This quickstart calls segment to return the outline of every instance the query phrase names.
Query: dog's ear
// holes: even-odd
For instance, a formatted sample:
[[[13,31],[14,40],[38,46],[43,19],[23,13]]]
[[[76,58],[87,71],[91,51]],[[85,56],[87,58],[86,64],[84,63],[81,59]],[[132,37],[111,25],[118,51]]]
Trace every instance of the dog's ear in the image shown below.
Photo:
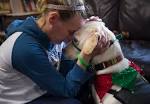
[[[98,32],[96,30],[92,30],[91,33],[93,34],[89,36],[89,37],[85,42],[83,46],[83,52],[88,55],[92,53],[92,52],[96,46],[98,41]]]

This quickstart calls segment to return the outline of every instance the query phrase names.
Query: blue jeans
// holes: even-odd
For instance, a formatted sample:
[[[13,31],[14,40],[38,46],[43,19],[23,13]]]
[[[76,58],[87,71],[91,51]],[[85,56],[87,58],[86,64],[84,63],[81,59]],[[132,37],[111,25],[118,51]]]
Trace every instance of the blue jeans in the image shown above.
[[[71,98],[65,98],[57,97],[47,96],[43,96],[41,97],[36,99],[29,103],[26,104],[81,104],[81,102],[79,100]]]

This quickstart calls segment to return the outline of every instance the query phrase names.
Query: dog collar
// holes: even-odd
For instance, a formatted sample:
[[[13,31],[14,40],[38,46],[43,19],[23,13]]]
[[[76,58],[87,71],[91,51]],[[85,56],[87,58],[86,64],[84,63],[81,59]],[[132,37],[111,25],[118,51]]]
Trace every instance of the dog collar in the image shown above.
[[[96,71],[104,69],[115,64],[116,64],[122,60],[124,58],[120,55],[118,55],[118,56],[110,60],[100,63],[95,65],[94,67]]]
[[[75,40],[73,39],[72,41],[72,45],[80,52],[81,52],[81,49],[75,44]]]

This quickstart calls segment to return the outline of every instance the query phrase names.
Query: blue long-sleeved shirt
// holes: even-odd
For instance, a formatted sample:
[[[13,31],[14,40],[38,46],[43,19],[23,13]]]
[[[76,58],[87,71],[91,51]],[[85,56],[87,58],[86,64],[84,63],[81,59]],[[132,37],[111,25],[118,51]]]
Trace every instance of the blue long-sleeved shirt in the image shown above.
[[[19,31],[23,32],[16,40],[13,46],[11,60],[13,68],[22,73],[30,79],[35,83],[42,89],[55,96],[61,96],[70,97],[75,96],[78,92],[81,86],[82,85],[90,78],[91,74],[81,69],[76,63],[69,71],[66,76],[63,76],[63,72],[62,74],[56,70],[54,66],[49,62],[48,56],[46,51],[50,48],[52,48],[53,44],[48,40],[47,34],[42,31],[41,30],[37,25],[34,18],[30,17],[23,21],[13,28],[13,27],[7,29],[7,33],[9,37],[12,33]],[[62,70],[67,70],[67,66],[66,69],[59,69]],[[23,82],[21,83],[25,83],[27,82]]]

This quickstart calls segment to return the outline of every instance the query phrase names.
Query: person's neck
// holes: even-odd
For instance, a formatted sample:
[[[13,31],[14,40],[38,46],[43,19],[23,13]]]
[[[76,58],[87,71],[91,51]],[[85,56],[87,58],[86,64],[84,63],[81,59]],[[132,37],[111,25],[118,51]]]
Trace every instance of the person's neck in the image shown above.
[[[49,34],[50,34],[51,28],[50,30],[50,26],[47,26],[46,21],[47,20],[43,17],[42,17],[37,20],[37,24],[42,31],[47,34],[47,35],[50,41],[51,39],[49,38],[51,38]]]
[[[47,33],[45,26],[46,24],[46,20],[42,17],[40,18],[36,21],[36,22],[38,26],[43,32]]]

